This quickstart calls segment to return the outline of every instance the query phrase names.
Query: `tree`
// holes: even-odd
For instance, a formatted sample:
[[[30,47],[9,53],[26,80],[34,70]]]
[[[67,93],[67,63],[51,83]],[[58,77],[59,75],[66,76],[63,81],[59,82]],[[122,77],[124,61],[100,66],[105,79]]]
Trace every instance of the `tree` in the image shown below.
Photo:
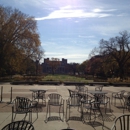
[[[87,67],[86,65],[87,71],[87,73],[91,75],[93,75],[93,78],[95,76],[99,77],[97,76],[104,76],[103,68],[102,64],[103,66],[102,56],[98,55],[95,55],[97,56],[93,56],[87,63]]]
[[[43,57],[44,53],[44,52],[41,48],[37,48],[36,52],[36,56],[35,54],[34,58],[36,66],[36,75],[38,75],[40,73],[41,69],[40,62]]]
[[[51,71],[54,76],[55,72],[60,64],[60,60],[57,58],[51,58],[51,60],[48,60],[48,63],[51,68]]]
[[[82,63],[78,65],[78,71],[83,74],[87,73],[86,68],[88,61],[87,59],[86,61],[85,61]]]
[[[104,56],[105,58],[109,58],[111,61],[112,62],[118,63],[117,64],[118,68],[117,68],[119,73],[118,74],[118,75],[120,78],[121,81],[124,77],[124,72],[125,66],[130,59],[130,33],[129,35],[127,31],[122,31],[124,32],[120,32],[120,35],[122,36],[117,36],[113,38],[111,38],[107,41],[102,39],[100,42],[100,47],[99,45],[100,50],[100,54]]]
[[[0,57],[2,64],[0,64],[0,70],[4,70],[12,72],[12,71],[16,72],[20,72],[23,68],[24,64],[27,62],[28,58],[34,60],[34,57],[38,54],[40,50],[39,49],[41,44],[37,30],[37,24],[33,17],[27,15],[16,9],[11,9],[13,8],[0,6]],[[26,71],[26,66],[25,69]]]
[[[76,72],[78,72],[77,68],[78,64],[79,63],[71,63],[68,65],[69,71],[70,72],[74,75],[76,75]]]

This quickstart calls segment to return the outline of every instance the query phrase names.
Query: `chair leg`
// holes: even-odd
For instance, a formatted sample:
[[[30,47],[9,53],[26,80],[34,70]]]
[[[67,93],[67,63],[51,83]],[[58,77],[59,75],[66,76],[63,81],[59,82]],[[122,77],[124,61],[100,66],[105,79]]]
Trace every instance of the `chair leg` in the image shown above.
[[[111,105],[109,101],[109,106],[110,112],[112,112]]]
[[[48,119],[48,108],[49,110],[48,106],[49,107],[47,103],[47,107],[46,118],[45,123],[47,123]]]
[[[12,117],[11,122],[13,122],[13,114],[12,112]]]
[[[111,97],[111,104],[113,104],[113,97]]]
[[[59,109],[59,116],[62,122],[63,120],[63,118],[61,118],[61,113],[60,115],[62,106],[60,104]],[[64,117],[64,116],[63,115],[63,117]]]
[[[67,107],[67,103],[66,106],[66,123],[67,121],[67,109],[68,111]]]
[[[123,108],[123,102],[124,102],[121,98],[120,101]]]
[[[66,122],[68,122],[70,117],[70,106],[66,106]],[[69,109],[69,110],[68,111],[68,109]]]
[[[12,113],[12,123],[14,121],[16,117],[16,112],[14,117],[14,113]]]
[[[49,117],[51,117],[51,105],[49,105]]]
[[[114,106],[116,106],[116,98],[114,98]]]
[[[64,121],[64,104],[62,107],[62,104],[60,109],[62,109],[62,114],[63,118],[62,116],[62,121]]]
[[[32,111],[30,111],[29,114],[29,121],[32,122]],[[26,112],[26,114],[27,114],[27,113]]]
[[[107,104],[104,105],[105,110],[105,114],[106,114]]]

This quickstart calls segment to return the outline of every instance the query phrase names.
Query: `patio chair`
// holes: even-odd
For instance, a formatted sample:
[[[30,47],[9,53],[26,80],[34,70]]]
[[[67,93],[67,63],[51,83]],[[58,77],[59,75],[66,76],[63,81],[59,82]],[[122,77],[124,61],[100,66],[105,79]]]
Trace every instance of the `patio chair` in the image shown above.
[[[12,122],[3,127],[1,130],[35,130],[35,129],[32,123],[28,121],[22,120],[20,121],[18,121]]]
[[[78,91],[84,91],[85,85],[78,85]]]
[[[116,100],[119,99],[122,107],[123,107],[124,103],[123,98],[123,94],[127,91],[123,90],[122,91],[116,92],[114,92],[112,93],[111,104],[113,104],[113,100],[114,100],[114,104],[116,107]]]
[[[126,108],[129,112],[130,110],[130,92],[128,92],[127,95],[124,96],[125,99],[123,100],[125,100],[123,110],[123,114],[125,111]]]
[[[111,130],[130,130],[130,114],[124,114],[116,118],[112,127]]]
[[[42,105],[44,100],[46,106],[46,99],[45,95],[46,91],[42,90],[43,91],[33,91],[32,94],[32,100],[38,100],[38,104],[40,99],[42,100]]]
[[[79,85],[77,83],[75,86],[75,90],[79,91],[77,90],[79,90]]]
[[[77,108],[78,111],[79,111],[79,108],[81,108],[81,96],[77,95],[78,94],[74,94],[70,96],[66,101],[66,121],[68,121],[72,119],[73,120],[77,119],[77,118],[76,116],[71,116],[70,113],[74,114],[74,112],[70,112],[72,108]],[[80,116],[78,118],[79,118],[81,119],[81,113],[82,112],[78,112],[79,113],[80,113]]]
[[[78,95],[78,91],[74,90],[68,89],[69,94],[70,98],[72,95]]]
[[[29,121],[32,122],[32,110],[35,109],[36,109],[37,113],[37,119],[38,117],[38,111],[37,106],[38,102],[36,101],[32,101],[28,98],[24,97],[18,97],[18,96],[13,100],[12,113],[12,123],[15,119],[17,114],[25,114],[24,121],[26,117],[29,112]]]
[[[83,122],[86,122],[86,120],[89,120],[89,122],[92,122],[93,119],[93,124],[94,124],[97,117],[101,117],[101,118],[103,122],[103,126],[104,124],[103,115],[100,108],[100,102],[93,101],[87,104],[83,104],[82,110],[82,114]]]
[[[47,109],[46,118],[45,122],[47,123],[49,120],[53,120],[54,119],[63,121],[64,119],[64,100],[60,94],[54,93],[52,93],[48,95],[48,100]],[[51,113],[51,107],[53,107],[53,111],[55,106],[56,108],[57,111],[58,109],[59,116],[51,116],[52,111]],[[61,115],[62,112],[62,117]],[[49,113],[49,117],[48,115]]]
[[[87,94],[88,96],[88,87],[84,86],[79,86],[79,92],[78,90],[79,97],[80,95],[83,99]]]
[[[110,101],[110,97],[106,96],[108,95],[102,94],[96,94],[95,97],[96,101],[100,102],[100,105],[104,105],[105,113],[106,113],[107,107],[109,104],[109,110],[111,113],[111,106]]]

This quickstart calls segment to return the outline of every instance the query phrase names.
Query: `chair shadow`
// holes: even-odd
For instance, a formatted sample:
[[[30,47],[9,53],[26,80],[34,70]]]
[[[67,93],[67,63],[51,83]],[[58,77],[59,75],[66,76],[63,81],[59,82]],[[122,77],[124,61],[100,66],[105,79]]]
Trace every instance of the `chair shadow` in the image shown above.
[[[76,121],[82,121],[82,118],[80,117],[74,116],[73,116],[69,117],[69,119],[67,121],[71,120]]]
[[[100,114],[98,115],[98,119],[101,120],[105,121],[106,122],[113,122],[115,120],[116,116],[112,113],[102,113],[102,115]]]
[[[60,117],[56,116],[50,116],[52,117],[48,117],[45,121],[46,124],[48,121],[62,121],[63,123],[63,121]]]
[[[92,114],[91,116],[89,113],[87,113],[85,114],[84,112],[84,124],[89,125],[95,129],[96,130],[95,126],[96,127],[100,127],[101,126],[103,130],[104,128],[110,130],[110,128],[109,128],[106,126],[105,126],[104,122],[113,122],[114,121],[116,117],[113,113],[113,110],[110,108],[106,108],[106,113],[104,107],[101,108],[101,113],[97,113],[99,114],[96,116],[97,119],[94,119]],[[99,122],[97,121],[98,118]],[[101,121],[103,122],[100,122]]]
[[[43,108],[47,109],[46,108],[46,105],[44,104],[38,104],[37,108],[38,110],[38,112],[43,112],[44,111]]]
[[[117,108],[121,110],[122,109],[123,111],[123,106],[114,106]]]
[[[89,121],[84,123],[84,124],[88,125],[92,127],[93,127],[94,130],[96,130],[96,127],[102,127],[102,130],[104,126],[101,122],[95,121]],[[108,127],[108,129],[109,129],[109,128]]]

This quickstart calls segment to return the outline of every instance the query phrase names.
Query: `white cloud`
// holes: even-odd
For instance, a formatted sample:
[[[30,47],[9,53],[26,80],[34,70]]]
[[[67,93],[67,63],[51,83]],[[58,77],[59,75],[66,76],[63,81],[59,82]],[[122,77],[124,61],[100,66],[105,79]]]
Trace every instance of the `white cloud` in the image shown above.
[[[112,14],[106,13],[100,13],[103,12],[115,11],[117,9],[103,10],[99,9],[95,9],[89,12],[84,11],[86,10],[80,9],[72,9],[71,6],[64,6],[66,7],[61,7],[60,10],[56,10],[50,13],[48,16],[39,18],[35,18],[35,20],[43,20],[50,19],[65,18],[86,18],[91,17],[89,18],[96,17],[105,17],[112,16]]]
[[[118,9],[113,9],[105,10],[97,8],[91,11],[98,13],[101,12],[109,12],[116,11]]]
[[[51,52],[46,52],[47,55],[62,55],[63,53]]]
[[[84,35],[79,35],[79,37],[84,38],[93,38],[96,37],[92,35],[88,36]]]
[[[48,52],[47,54],[46,52],[45,58],[53,58],[51,57],[59,58],[61,60],[63,58],[67,59],[68,61],[68,63],[74,62],[79,63],[81,63],[87,59],[89,54],[87,52],[86,54],[84,53],[85,54],[77,53],[78,54],[72,53],[68,54],[62,53],[64,54],[60,53],[54,53]]]

